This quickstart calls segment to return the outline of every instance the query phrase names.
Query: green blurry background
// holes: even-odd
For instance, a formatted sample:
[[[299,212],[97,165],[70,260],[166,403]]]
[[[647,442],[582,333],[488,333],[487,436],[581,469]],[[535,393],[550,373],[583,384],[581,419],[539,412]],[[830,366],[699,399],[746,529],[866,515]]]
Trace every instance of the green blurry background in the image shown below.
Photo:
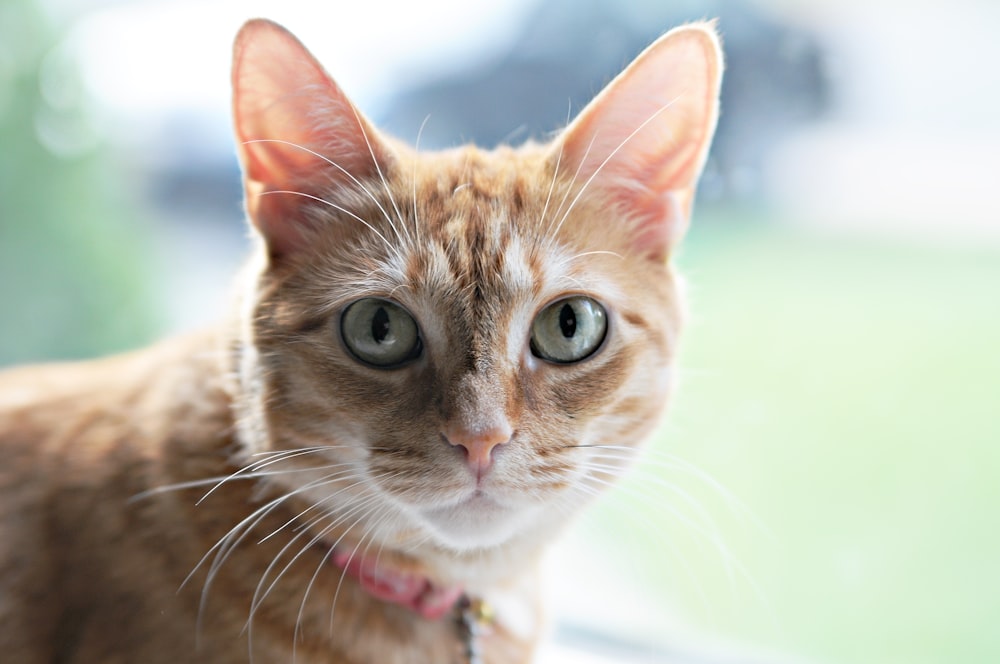
[[[77,67],[59,48],[61,33],[39,4],[26,0],[5,0],[0,7],[0,303],[0,365],[27,360],[80,357],[119,349],[150,339],[155,331],[156,312],[146,296],[149,274],[143,270],[143,226],[136,223],[130,193],[116,181],[118,177],[108,151],[102,147]]]
[[[990,3],[967,2],[965,18],[933,25],[949,46],[935,45],[897,25],[890,44],[878,34],[907,4],[862,5],[811,20],[841,20],[881,47],[856,56],[865,67],[909,72],[908,58],[941,63],[938,71],[912,65],[916,87],[927,75],[954,85],[927,90],[924,124],[910,122],[906,84],[894,83],[880,124],[843,116],[835,132],[783,156],[789,166],[778,174],[789,190],[738,204],[703,203],[679,262],[688,278],[691,319],[683,344],[680,391],[647,459],[628,482],[582,521],[561,548],[553,579],[557,614],[568,628],[675,646],[752,648],[811,661],[866,664],[1000,661],[1000,518],[1000,211],[991,194],[997,178],[995,97],[967,97],[967,89],[995,90],[996,74],[986,71],[956,78],[946,62],[988,64],[976,40],[1000,23]],[[217,250],[224,274],[242,249],[237,221],[228,236],[195,227],[186,245],[156,225],[162,213],[152,209],[105,112],[89,98],[80,65],[63,43],[72,26],[95,7],[3,0],[0,17],[0,363],[82,357],[133,347],[212,315],[212,305],[186,318],[185,293],[226,291],[225,277],[188,275],[193,262],[211,263]],[[902,158],[883,162],[880,127],[889,127]],[[261,2],[248,9],[220,3],[232,16],[281,13]],[[827,150],[840,136],[855,136],[853,145],[877,145],[871,151]],[[804,10],[794,3],[769,3],[770,11],[801,21]],[[420,19],[428,25],[451,9],[439,1]],[[982,147],[964,152],[948,147],[957,126],[961,144]],[[232,30],[209,34],[227,49]],[[865,227],[876,216],[883,229]]]
[[[993,622],[1000,613],[1000,533],[998,522],[1000,459],[1000,251],[989,249],[946,250],[831,237],[820,233],[760,227],[750,229],[705,225],[695,233],[682,262],[692,275],[694,320],[684,344],[684,379],[669,424],[655,445],[707,470],[751,511],[757,521],[721,499],[718,491],[679,472],[669,474],[712,510],[731,556],[745,567],[747,577],[727,578],[719,551],[675,522],[663,527],[682,543],[693,578],[678,578],[652,558],[635,558],[668,594],[678,594],[704,624],[835,662],[988,662],[1000,659],[1000,634]],[[631,501],[634,510],[650,510],[650,503]]]

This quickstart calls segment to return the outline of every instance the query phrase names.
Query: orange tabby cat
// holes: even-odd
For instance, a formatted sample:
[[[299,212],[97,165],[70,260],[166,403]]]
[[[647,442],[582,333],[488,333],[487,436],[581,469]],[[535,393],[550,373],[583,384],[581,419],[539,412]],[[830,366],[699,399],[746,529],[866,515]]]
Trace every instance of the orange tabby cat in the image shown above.
[[[0,376],[0,657],[4,662],[271,663],[522,663],[528,661],[543,625],[536,584],[538,556],[566,522],[632,459],[634,448],[654,426],[671,386],[671,368],[681,320],[678,287],[669,260],[687,225],[695,187],[716,122],[722,59],[713,28],[700,23],[670,32],[645,51],[550,144],[483,151],[473,147],[422,155],[376,132],[293,35],[271,22],[249,22],[237,36],[233,74],[235,123],[249,215],[258,245],[232,316],[213,330],[107,360],[14,369]]]

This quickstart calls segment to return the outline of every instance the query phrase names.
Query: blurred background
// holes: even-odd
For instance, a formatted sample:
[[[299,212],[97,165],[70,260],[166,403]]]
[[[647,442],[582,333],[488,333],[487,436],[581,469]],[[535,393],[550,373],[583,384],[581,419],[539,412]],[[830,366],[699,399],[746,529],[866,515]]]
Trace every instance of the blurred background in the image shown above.
[[[423,120],[422,148],[543,138],[561,125],[657,35],[684,21],[718,16],[728,58],[720,126],[681,263],[688,277],[691,317],[682,352],[682,385],[668,417],[634,476],[579,523],[552,558],[551,589],[559,642],[622,661],[629,654],[651,661],[794,661],[862,664],[1000,661],[1000,312],[1000,39],[1000,4],[987,0],[949,2],[740,0],[542,0],[327,3],[287,0],[1,0],[0,10],[0,364],[83,357],[129,348],[212,321],[224,307],[233,275],[247,249],[228,113],[230,42],[243,19],[260,15],[283,22],[311,48],[360,107],[383,128],[413,142]]]

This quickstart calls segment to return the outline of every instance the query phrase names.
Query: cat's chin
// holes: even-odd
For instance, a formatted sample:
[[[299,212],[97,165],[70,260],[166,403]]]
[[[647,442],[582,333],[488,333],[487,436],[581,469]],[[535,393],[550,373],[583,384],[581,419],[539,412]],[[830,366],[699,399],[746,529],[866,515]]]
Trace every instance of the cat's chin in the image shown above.
[[[479,490],[457,503],[441,507],[425,508],[420,511],[420,515],[439,543],[447,548],[461,552],[500,546],[514,538],[531,522],[536,508],[522,506],[512,507],[503,505]]]

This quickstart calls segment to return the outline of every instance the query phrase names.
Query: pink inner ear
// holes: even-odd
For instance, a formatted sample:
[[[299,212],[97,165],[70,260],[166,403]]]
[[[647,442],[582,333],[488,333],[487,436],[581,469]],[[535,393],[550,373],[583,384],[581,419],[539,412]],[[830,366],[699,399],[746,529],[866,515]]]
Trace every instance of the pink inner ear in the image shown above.
[[[662,194],[650,193],[635,193],[631,196],[624,195],[616,202],[620,208],[631,214],[634,221],[631,238],[633,246],[642,254],[653,260],[659,261],[668,259],[671,249],[679,243],[687,229],[690,209],[690,200],[683,200],[683,192],[668,191]]]
[[[303,204],[312,204],[330,188],[372,176],[388,161],[389,151],[370,126],[321,66],[297,39],[280,26],[265,20],[247,22],[236,38],[233,67],[234,119],[240,157],[244,172],[246,203],[249,216],[266,241],[273,257],[300,249],[305,238],[307,221],[301,213]]]
[[[632,236],[636,250],[655,259],[665,259],[686,230],[694,189],[705,159],[716,122],[721,71],[721,57],[716,36],[710,26],[690,26],[671,31],[647,49],[586,108],[564,134],[563,147],[567,163],[578,172],[578,178],[603,191],[625,216],[637,223]]]

